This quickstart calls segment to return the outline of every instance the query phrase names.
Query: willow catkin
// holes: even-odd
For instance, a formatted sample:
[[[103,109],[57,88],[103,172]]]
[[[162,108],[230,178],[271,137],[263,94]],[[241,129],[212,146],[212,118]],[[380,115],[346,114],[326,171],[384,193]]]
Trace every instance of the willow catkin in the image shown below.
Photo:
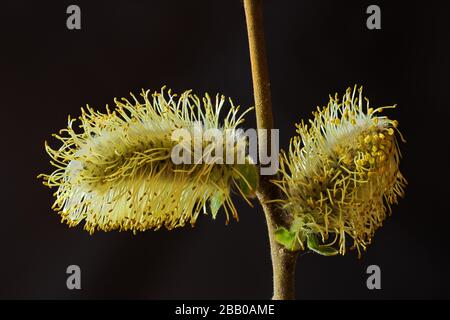
[[[298,135],[291,140],[289,151],[281,156],[281,179],[275,182],[281,189],[284,195],[283,207],[291,213],[294,219],[292,231],[296,233],[301,248],[305,248],[307,238],[316,235],[324,246],[337,246],[338,253],[344,254],[349,244],[359,252],[370,243],[375,232],[381,225],[390,209],[390,205],[397,202],[398,197],[403,195],[406,181],[399,170],[400,153],[395,132],[403,139],[397,128],[398,122],[379,114],[385,109],[390,107],[370,108],[369,103],[363,104],[362,88],[357,92],[349,88],[340,102],[338,96],[331,97],[327,106],[313,113],[314,117],[308,124],[302,122],[296,126]]]
[[[132,101],[125,99],[115,100],[116,106],[112,111],[108,107],[105,114],[88,107],[83,109],[78,121],[69,117],[67,128],[54,136],[63,143],[59,148],[53,149],[46,143],[46,150],[56,171],[41,175],[45,185],[57,188],[53,207],[70,227],[85,221],[84,228],[91,233],[97,230],[109,231],[113,229],[139,231],[164,227],[170,229],[183,226],[187,223],[194,224],[200,212],[207,212],[207,201],[213,199],[220,199],[227,216],[237,217],[237,213],[230,196],[230,191],[237,179],[243,179],[236,164],[220,164],[202,161],[190,164],[174,164],[171,158],[171,152],[177,143],[172,137],[173,130],[184,129],[196,136],[195,129],[216,129],[222,132],[234,132],[243,121],[243,113],[239,114],[239,107],[235,107],[231,100],[223,121],[218,118],[226,100],[221,95],[212,100],[207,94],[201,99],[187,91],[178,96],[170,91],[166,94],[163,89],[150,95],[148,90],[141,93],[141,101],[132,94]],[[224,153],[235,153],[239,141],[245,138],[236,133],[234,137],[238,142],[232,145],[223,145]],[[205,142],[201,142],[204,149],[208,150]],[[198,157],[204,161],[204,153]],[[80,130],[74,127],[78,122]]]

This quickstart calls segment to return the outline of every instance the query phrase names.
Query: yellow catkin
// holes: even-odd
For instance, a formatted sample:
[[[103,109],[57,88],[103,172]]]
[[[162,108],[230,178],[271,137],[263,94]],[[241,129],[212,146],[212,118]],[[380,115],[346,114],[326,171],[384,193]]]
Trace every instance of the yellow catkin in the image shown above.
[[[171,158],[172,147],[179,142],[171,140],[172,132],[177,129],[186,129],[194,135],[194,128],[200,126],[204,129],[220,129],[224,135],[227,129],[235,130],[243,121],[243,116],[249,109],[243,113],[229,100],[231,106],[227,108],[223,124],[219,120],[220,112],[226,101],[225,97],[217,95],[213,100],[207,94],[201,99],[187,91],[179,96],[170,92],[165,93],[164,88],[159,92],[142,91],[140,100],[133,95],[131,101],[126,99],[115,100],[116,107],[112,111],[107,107],[106,114],[96,111],[89,107],[83,110],[78,120],[69,118],[68,127],[55,136],[63,143],[59,148],[53,149],[46,143],[46,149],[55,168],[53,173],[40,175],[47,186],[57,188],[53,208],[69,226],[75,226],[85,220],[84,228],[91,233],[97,230],[109,231],[115,229],[121,230],[142,231],[149,229],[156,230],[164,226],[168,229],[194,224],[200,212],[206,212],[207,201],[218,193],[222,195],[224,209],[227,215],[237,218],[237,213],[230,196],[230,190],[236,178],[236,165],[208,163],[175,165]],[[225,148],[231,148],[224,144],[223,148],[224,152],[236,152]]]
[[[346,254],[346,237],[352,238],[352,248],[356,248],[360,254],[372,240],[375,231],[380,227],[390,209],[390,205],[397,202],[398,196],[403,196],[406,181],[399,170],[400,154],[394,133],[399,122],[378,114],[387,107],[371,109],[367,100],[367,105],[363,107],[362,88],[357,92],[356,88],[347,90],[341,103],[337,96],[331,97],[327,106],[315,113],[314,119],[307,124],[302,123],[297,126],[298,135],[291,140],[289,151],[281,155],[281,180],[274,181],[285,194],[284,208],[290,212],[295,220],[296,231],[305,234],[316,234],[328,244],[338,236],[337,247],[340,254]]]

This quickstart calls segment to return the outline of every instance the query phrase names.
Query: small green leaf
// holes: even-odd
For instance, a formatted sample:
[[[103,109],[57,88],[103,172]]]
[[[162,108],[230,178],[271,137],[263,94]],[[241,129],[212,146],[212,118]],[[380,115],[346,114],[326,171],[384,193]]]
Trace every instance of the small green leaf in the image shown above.
[[[309,249],[321,255],[326,256],[333,256],[338,254],[338,251],[334,248],[330,246],[323,245],[319,245],[318,242],[317,237],[316,235],[311,233],[307,235],[307,244]]]
[[[300,244],[297,238],[297,234],[294,232],[290,231],[283,227],[279,227],[275,232],[275,237],[276,241],[284,246],[288,249],[292,251],[296,251],[300,249]]]
[[[215,219],[220,208],[223,204],[225,199],[225,194],[222,192],[216,192],[210,199],[210,208],[212,215],[213,219]]]
[[[304,230],[304,222],[302,218],[296,217],[293,221],[290,227],[290,231],[295,233],[299,236],[298,237],[302,243],[306,240],[306,233]]]
[[[288,248],[292,247],[293,243],[295,239],[295,234],[291,232],[285,228],[283,227],[279,227],[275,232],[275,238],[277,241],[278,242]]]
[[[240,174],[237,174],[236,178],[235,178],[238,185],[241,190],[246,197],[250,198],[254,198],[256,190],[258,186],[259,175],[258,174],[258,169],[255,164],[247,163],[243,164],[237,166],[237,170],[238,170]]]

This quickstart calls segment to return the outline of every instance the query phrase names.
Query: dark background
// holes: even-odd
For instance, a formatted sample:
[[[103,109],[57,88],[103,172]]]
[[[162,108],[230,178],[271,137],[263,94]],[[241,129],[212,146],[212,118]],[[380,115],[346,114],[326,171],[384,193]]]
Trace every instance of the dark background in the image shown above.
[[[67,123],[67,115],[77,116],[86,103],[101,109],[114,99],[145,88],[157,90],[165,84],[177,91],[191,89],[200,94],[221,92],[243,106],[252,105],[252,87],[243,7],[239,0],[169,1],[2,1],[0,6],[1,106],[2,113],[0,255],[0,298],[209,298],[270,298],[272,289],[270,256],[263,213],[258,205],[253,209],[238,199],[240,222],[224,226],[224,214],[216,221],[203,215],[195,228],[133,234],[113,232],[90,235],[80,227],[68,228],[50,208],[53,200],[52,191],[42,186],[35,175],[52,170],[42,144]],[[450,220],[448,188],[449,142],[448,76],[449,72],[449,5],[441,1],[336,1],[328,0],[274,1],[266,0],[264,9],[275,121],[281,132],[281,146],[286,147],[298,121],[309,116],[315,106],[326,104],[329,93],[342,92],[349,86],[361,83],[374,106],[397,103],[399,107],[392,115],[399,120],[401,129],[408,141],[403,147],[402,169],[409,182],[407,192],[361,259],[353,251],[344,257],[325,257],[309,254],[299,257],[297,268],[297,299],[450,298],[450,257],[448,239]],[[80,5],[82,12],[82,30],[73,32],[66,28],[66,7],[71,4]],[[66,267],[71,264],[80,265],[82,272],[82,291],[66,290]],[[366,7],[371,4],[379,4],[382,11],[382,29],[373,31],[366,29]],[[372,264],[380,265],[382,273],[382,289],[371,291],[366,288],[366,267]],[[255,126],[251,116],[246,127]]]

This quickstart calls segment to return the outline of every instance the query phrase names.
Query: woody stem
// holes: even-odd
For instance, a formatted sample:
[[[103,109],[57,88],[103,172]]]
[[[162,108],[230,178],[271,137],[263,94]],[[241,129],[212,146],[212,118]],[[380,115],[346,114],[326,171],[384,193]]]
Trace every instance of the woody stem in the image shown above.
[[[270,150],[271,142],[271,136],[270,131],[273,127],[272,107],[270,85],[266,50],[263,27],[262,6],[262,0],[244,0],[244,6],[247,25],[254,95],[255,109],[258,132],[258,145],[260,157],[263,152]],[[273,177],[266,175],[261,175],[257,195],[265,213],[268,230],[271,253],[273,272],[273,299],[278,300],[295,299],[295,269],[297,257],[297,253],[287,250],[275,240],[275,232],[279,227],[288,225],[289,221],[288,215],[270,200],[279,199],[279,192],[275,185],[270,182]]]

